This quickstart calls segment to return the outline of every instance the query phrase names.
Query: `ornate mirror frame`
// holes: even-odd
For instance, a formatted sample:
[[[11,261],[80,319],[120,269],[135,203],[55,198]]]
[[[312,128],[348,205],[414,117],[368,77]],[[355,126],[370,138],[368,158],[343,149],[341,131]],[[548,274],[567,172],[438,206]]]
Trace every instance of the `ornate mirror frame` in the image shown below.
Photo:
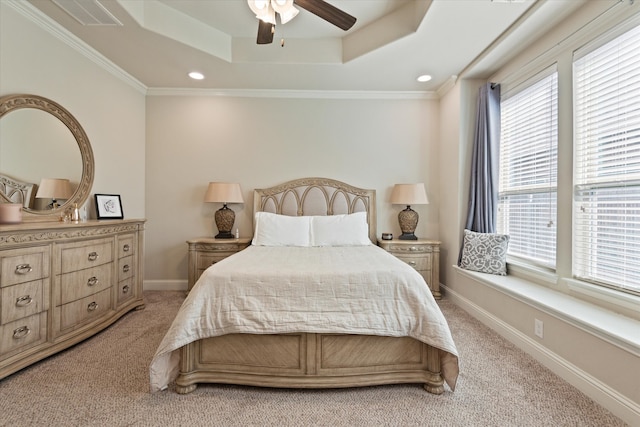
[[[75,204],[82,205],[87,201],[91,190],[94,178],[94,161],[93,152],[87,136],[80,124],[70,112],[56,102],[40,96],[27,94],[19,94],[0,97],[0,119],[5,115],[15,110],[30,108],[38,109],[48,113],[59,119],[71,132],[77,143],[80,150],[82,162],[82,176],[77,188],[71,197],[62,205],[57,208],[43,211],[23,208],[23,220],[57,220],[64,212]],[[0,193],[0,203],[7,203],[11,202],[4,194]]]

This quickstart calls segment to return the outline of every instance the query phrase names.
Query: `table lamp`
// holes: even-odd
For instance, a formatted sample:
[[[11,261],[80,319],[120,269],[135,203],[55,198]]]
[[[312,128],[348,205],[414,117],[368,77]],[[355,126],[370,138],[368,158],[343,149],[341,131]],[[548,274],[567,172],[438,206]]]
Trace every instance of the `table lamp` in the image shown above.
[[[36,195],[36,198],[48,198],[53,200],[48,206],[51,209],[55,209],[60,206],[58,202],[59,199],[68,200],[72,195],[70,183],[68,179],[52,178],[43,178],[40,182]]]
[[[418,213],[411,209],[410,205],[424,204],[428,204],[428,199],[426,193],[425,187],[423,183],[415,184],[396,184],[392,191],[390,203],[397,204],[406,205],[406,208],[399,213],[398,218],[402,233],[398,238],[402,240],[417,240],[415,233],[419,217]]]
[[[227,207],[227,203],[244,203],[241,190],[240,185],[236,183],[214,182],[210,182],[204,198],[205,202],[223,203],[223,207],[215,212],[215,222],[219,233],[214,237],[221,239],[235,238],[231,231],[235,220],[235,214],[233,210]]]

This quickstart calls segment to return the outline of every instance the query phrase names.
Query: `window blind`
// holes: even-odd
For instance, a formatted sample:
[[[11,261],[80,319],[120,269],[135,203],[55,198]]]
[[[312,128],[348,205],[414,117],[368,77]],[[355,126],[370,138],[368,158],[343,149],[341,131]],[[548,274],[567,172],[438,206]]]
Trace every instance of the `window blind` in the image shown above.
[[[558,75],[554,67],[524,85],[523,89],[501,102],[500,171],[498,202],[498,232],[510,235],[508,255],[520,258],[555,269],[556,255],[556,208],[558,156]]]
[[[501,102],[501,131],[498,211],[498,232],[510,235],[508,254],[544,266],[555,268],[556,255],[557,167],[557,71],[553,67],[525,84],[522,89]]]
[[[640,294],[640,25],[632,29],[574,61],[575,119],[574,234],[574,275],[579,278]]]

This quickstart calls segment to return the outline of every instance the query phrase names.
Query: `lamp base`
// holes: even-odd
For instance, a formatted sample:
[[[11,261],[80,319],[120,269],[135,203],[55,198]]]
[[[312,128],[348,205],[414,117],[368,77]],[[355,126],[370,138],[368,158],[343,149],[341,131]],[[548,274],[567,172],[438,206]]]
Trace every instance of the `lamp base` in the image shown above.
[[[419,219],[418,213],[411,209],[408,204],[404,210],[400,211],[398,217],[400,226],[402,233],[398,238],[401,240],[418,240],[414,233]]]
[[[217,239],[232,239],[236,237],[230,232],[220,232],[214,237]]]
[[[235,214],[233,210],[229,209],[225,203],[223,207],[216,211],[214,216],[215,220],[216,226],[219,232],[215,237],[219,239],[231,239],[235,237],[231,232],[235,219]]]
[[[399,236],[398,239],[403,240],[418,240],[417,236],[412,232],[413,233],[404,233]]]

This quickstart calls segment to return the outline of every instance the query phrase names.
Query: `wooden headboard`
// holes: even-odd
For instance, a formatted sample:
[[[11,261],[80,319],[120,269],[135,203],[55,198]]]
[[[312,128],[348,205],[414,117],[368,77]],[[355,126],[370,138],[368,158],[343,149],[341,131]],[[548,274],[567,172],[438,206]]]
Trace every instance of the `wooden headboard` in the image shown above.
[[[32,208],[35,198],[37,188],[36,184],[24,182],[15,179],[6,175],[0,175],[0,190],[10,202],[22,204],[26,208]]]
[[[254,213],[262,211],[292,216],[330,215],[347,214],[366,211],[369,229],[369,236],[372,242],[376,243],[376,194],[375,190],[359,188],[336,180],[324,178],[302,178],[283,183],[273,187],[254,190]]]

